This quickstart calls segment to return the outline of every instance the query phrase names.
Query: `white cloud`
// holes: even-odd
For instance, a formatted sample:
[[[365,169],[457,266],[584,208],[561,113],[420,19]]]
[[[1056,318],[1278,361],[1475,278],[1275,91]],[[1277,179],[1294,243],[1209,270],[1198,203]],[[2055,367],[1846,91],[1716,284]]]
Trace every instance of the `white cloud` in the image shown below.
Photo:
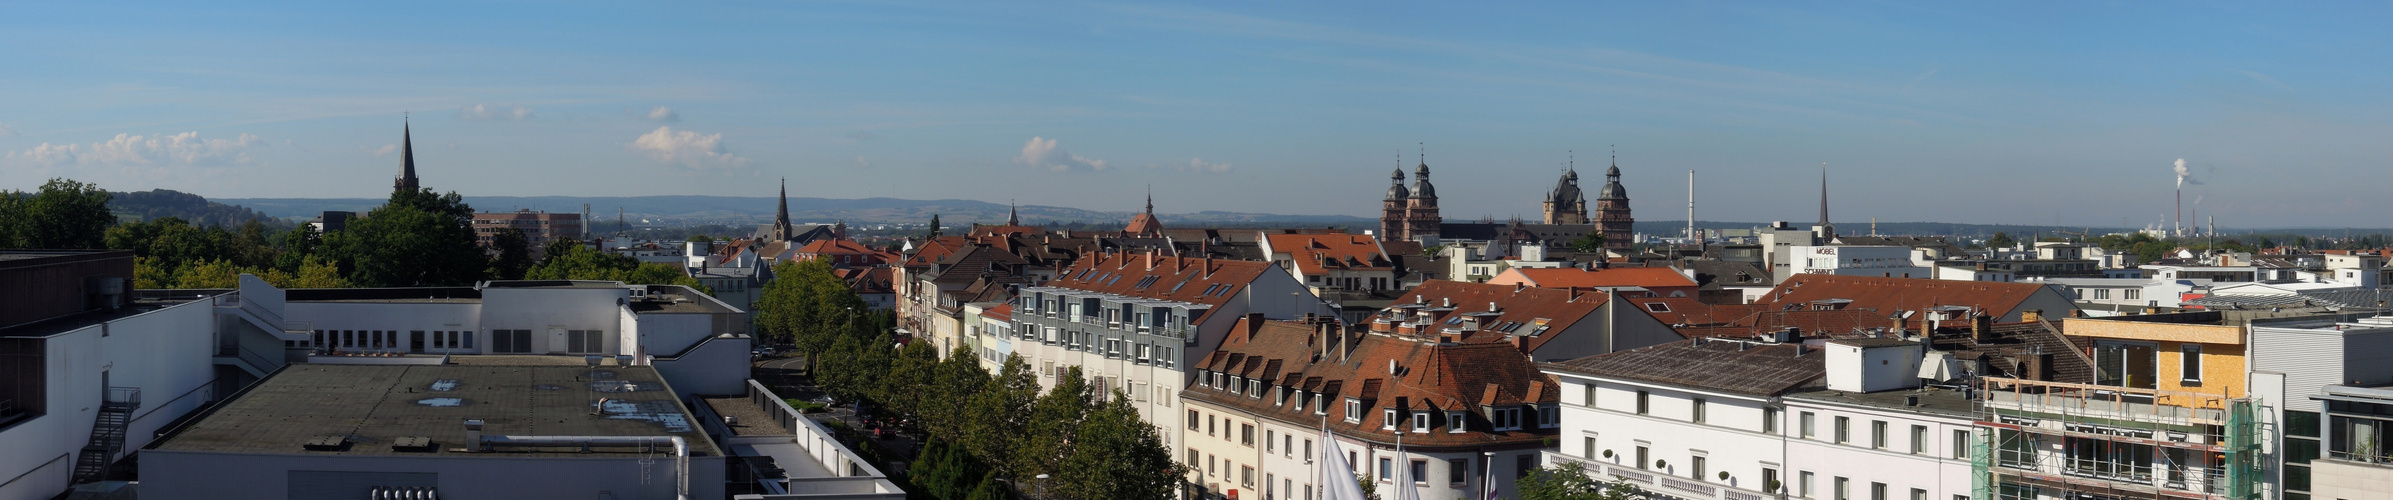
[[[704,134],[688,131],[674,131],[668,126],[661,126],[655,130],[639,137],[629,145],[630,149],[647,154],[656,160],[668,164],[678,165],[697,170],[744,167],[750,163],[749,159],[725,152],[721,145],[722,134]]]
[[[379,148],[375,148],[368,150],[369,154],[376,156],[385,156],[393,153],[397,151],[398,147],[395,143],[389,143]]]
[[[266,145],[257,136],[244,133],[231,140],[221,139],[201,139],[195,131],[172,135],[141,135],[119,134],[105,142],[85,144],[59,144],[43,143],[29,150],[8,152],[7,158],[13,163],[21,162],[45,166],[68,165],[155,165],[159,164],[192,165],[246,164],[252,161],[249,151]]]
[[[508,105],[477,104],[463,108],[458,112],[457,117],[461,119],[474,120],[505,120],[516,121],[529,119],[534,115],[531,109],[518,105]]]
[[[1110,165],[1104,160],[1091,159],[1072,154],[1059,147],[1056,140],[1034,137],[1024,145],[1019,156],[1013,160],[1017,163],[1058,172],[1066,172],[1078,170],[1091,171],[1101,171],[1109,169]]]
[[[0,123],[0,137],[11,137],[20,135],[19,132],[4,123]]]
[[[1216,174],[1227,173],[1233,170],[1233,165],[1229,163],[1209,163],[1204,161],[1200,158],[1192,158],[1187,165],[1176,167],[1176,169],[1185,172],[1211,173]]]
[[[670,108],[665,106],[657,106],[645,114],[646,119],[659,122],[676,122],[680,120],[678,113]]]
[[[853,165],[860,168],[869,168],[874,164],[864,156],[857,156],[852,161]]]

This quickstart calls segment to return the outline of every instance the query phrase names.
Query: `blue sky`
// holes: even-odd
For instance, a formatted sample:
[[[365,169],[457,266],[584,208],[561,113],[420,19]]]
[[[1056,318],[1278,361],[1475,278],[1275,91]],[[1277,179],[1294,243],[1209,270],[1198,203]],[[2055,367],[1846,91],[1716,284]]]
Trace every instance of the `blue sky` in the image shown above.
[[[1572,154],[1593,185],[1614,146],[1640,220],[1682,219],[1688,170],[1697,170],[1700,220],[1811,220],[1820,164],[1832,172],[1835,219],[2139,226],[2167,218],[2177,158],[2193,173],[2184,198],[2225,227],[2382,225],[2383,187],[2393,180],[2393,48],[2384,4],[2003,3],[1984,6],[1841,2],[1464,4],[1368,2],[1054,3],[363,3],[99,5],[49,2],[0,5],[0,171],[0,188],[29,189],[48,177],[82,178],[115,190],[170,188],[216,197],[377,197],[387,194],[403,112],[412,113],[419,169],[426,185],[473,195],[771,195],[773,179],[790,176],[792,196],[960,198],[1131,211],[1151,183],[1160,210],[1373,215],[1390,170],[1425,148],[1449,219],[1528,217]]]

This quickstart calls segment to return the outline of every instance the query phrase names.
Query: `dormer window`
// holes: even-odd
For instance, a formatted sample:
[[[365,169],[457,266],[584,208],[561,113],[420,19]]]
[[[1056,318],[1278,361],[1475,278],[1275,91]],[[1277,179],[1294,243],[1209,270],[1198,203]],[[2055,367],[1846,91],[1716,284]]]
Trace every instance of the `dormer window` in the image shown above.
[[[1521,417],[1521,408],[1517,406],[1509,406],[1505,407],[1487,407],[1487,417],[1491,422],[1491,428],[1496,431],[1508,431],[1519,430],[1522,424]]]
[[[1346,398],[1346,408],[1345,421],[1349,423],[1359,423],[1362,416],[1362,404],[1360,400],[1353,398]]]
[[[1467,413],[1463,411],[1447,411],[1447,420],[1449,433],[1462,433],[1467,432]]]
[[[1430,428],[1430,420],[1431,412],[1423,411],[1417,411],[1412,413],[1412,431],[1415,433],[1427,433]]]
[[[1387,429],[1391,430],[1396,428],[1396,423],[1398,419],[1398,415],[1395,408],[1390,407],[1383,409],[1383,422],[1382,429]]]

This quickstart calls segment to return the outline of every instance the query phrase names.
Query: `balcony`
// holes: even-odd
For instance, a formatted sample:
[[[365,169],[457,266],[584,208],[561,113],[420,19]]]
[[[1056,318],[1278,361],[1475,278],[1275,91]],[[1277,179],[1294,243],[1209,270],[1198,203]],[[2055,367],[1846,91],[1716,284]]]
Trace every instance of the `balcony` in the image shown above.
[[[1682,478],[1622,465],[1612,464],[1548,451],[1543,454],[1549,464],[1578,463],[1590,477],[1602,480],[1607,476],[1621,480],[1653,493],[1658,493],[1657,497],[1709,500],[1777,500],[1790,498],[1784,495],[1751,490],[1732,485]]]
[[[1988,409],[2047,414],[2074,420],[2088,418],[2183,426],[2213,426],[2226,424],[2225,409],[2232,399],[2216,394],[2172,391],[1987,377],[1984,381],[1985,389],[1982,400]]]

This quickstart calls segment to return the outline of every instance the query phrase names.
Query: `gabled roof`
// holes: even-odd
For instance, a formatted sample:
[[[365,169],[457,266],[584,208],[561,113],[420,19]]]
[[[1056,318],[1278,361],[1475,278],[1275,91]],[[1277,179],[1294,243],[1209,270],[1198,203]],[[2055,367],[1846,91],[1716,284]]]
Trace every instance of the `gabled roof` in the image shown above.
[[[1320,392],[1333,399],[1327,424],[1340,435],[1376,441],[1394,441],[1382,427],[1385,407],[1432,412],[1433,432],[1406,434],[1405,445],[1429,447],[1535,443],[1556,432],[1531,425],[1520,431],[1491,432],[1480,407],[1558,403],[1557,384],[1518,351],[1504,344],[1439,344],[1386,335],[1339,332],[1351,346],[1343,360],[1335,353],[1316,360],[1318,329],[1323,324],[1241,318],[1220,348],[1200,362],[1198,368],[1258,379],[1271,384]],[[1211,389],[1200,376],[1196,384],[1185,388],[1183,396],[1212,405],[1242,409],[1258,416],[1310,427],[1323,422],[1311,409],[1279,405],[1268,387],[1259,399],[1237,391]],[[1349,424],[1342,419],[1344,397],[1366,400],[1361,422]],[[1470,426],[1467,433],[1448,433],[1447,411],[1467,411]]]
[[[823,239],[808,243],[796,251],[800,254],[823,255],[878,255],[878,251],[852,240],[840,239]]]
[[[1158,219],[1150,213],[1140,213],[1134,217],[1126,227],[1125,232],[1132,235],[1150,235],[1159,234],[1162,226]]]
[[[1742,395],[1767,397],[1823,382],[1825,354],[1819,349],[1807,349],[1798,344],[1768,344],[1693,339],[1557,362],[1539,363],[1546,372],[1583,375]]]
[[[1463,343],[1507,343],[1517,336],[1524,351],[1531,352],[1560,336],[1555,333],[1567,330],[1578,322],[1591,316],[1609,297],[1603,292],[1562,290],[1435,280],[1430,280],[1411,290],[1374,316],[1374,328],[1382,323],[1397,324],[1416,321],[1419,312],[1428,311],[1432,319],[1414,334],[1435,338],[1445,329],[1455,327],[1456,319],[1476,318],[1479,330],[1462,338]],[[1491,302],[1497,308],[1489,315]]]
[[[1809,308],[1817,301],[1850,300],[1839,309],[1871,309],[1885,316],[1900,311],[1916,311],[1938,306],[1965,306],[1977,308],[1985,314],[1999,318],[2007,317],[2020,305],[2046,288],[2043,284],[1965,281],[1810,274],[1797,274],[1755,301],[1776,305],[1778,309]],[[2069,311],[2045,311],[2050,316],[2066,316]],[[1914,322],[1925,321],[1924,315],[1915,315]]]
[[[1394,270],[1394,264],[1384,253],[1375,239],[1367,235],[1331,234],[1267,234],[1263,237],[1273,253],[1287,255],[1302,274],[1318,275],[1334,270]]]
[[[1235,297],[1267,272],[1277,271],[1277,266],[1267,262],[1188,258],[1149,254],[1094,253],[1084,257],[1062,270],[1044,286],[1218,306]]]
[[[1544,288],[1575,288],[1582,289],[1616,287],[1694,287],[1698,284],[1675,269],[1664,267],[1633,267],[1592,270],[1565,267],[1561,268],[1516,268],[1506,271],[1519,273],[1534,286]]]

